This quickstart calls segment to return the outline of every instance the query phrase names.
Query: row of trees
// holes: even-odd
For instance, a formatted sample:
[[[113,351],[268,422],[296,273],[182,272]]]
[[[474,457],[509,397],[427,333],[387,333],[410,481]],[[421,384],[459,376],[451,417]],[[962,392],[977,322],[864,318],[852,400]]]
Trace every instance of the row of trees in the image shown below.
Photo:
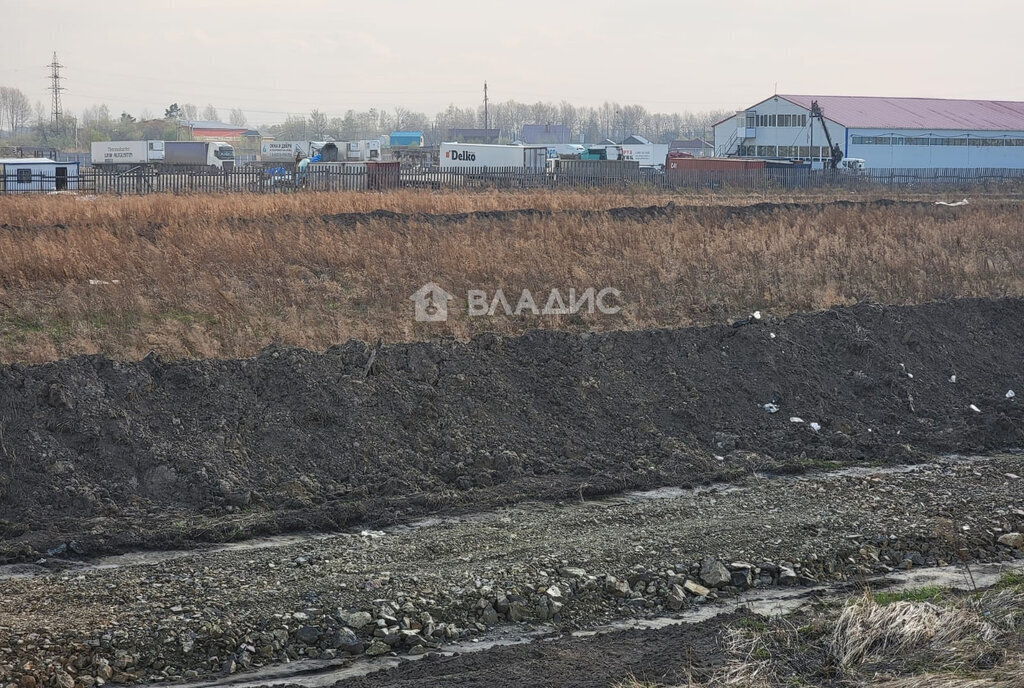
[[[45,144],[64,149],[76,148],[86,149],[93,140],[174,139],[187,137],[187,121],[220,121],[224,115],[230,124],[241,127],[250,126],[242,109],[219,110],[211,104],[201,108],[191,103],[173,103],[164,110],[163,117],[154,117],[144,109],[137,117],[125,112],[115,117],[106,105],[96,105],[83,110],[80,117],[68,116],[54,125],[40,101],[33,108],[25,94],[16,88],[0,87],[0,137],[15,145]],[[509,142],[519,139],[524,125],[535,123],[568,126],[571,142],[595,142],[607,138],[619,141],[632,134],[638,134],[656,142],[666,143],[676,138],[709,137],[711,124],[727,115],[725,111],[690,113],[652,113],[642,106],[607,102],[598,107],[581,107],[565,101],[558,104],[542,102],[531,104],[510,100],[491,105],[486,114],[486,125],[501,131],[501,140]],[[373,108],[363,111],[349,110],[342,115],[332,117],[317,108],[307,115],[289,115],[283,123],[258,126],[261,133],[283,140],[356,140],[384,136],[395,130],[421,130],[429,144],[447,139],[449,128],[484,128],[485,116],[484,107],[459,107],[454,104],[432,116],[401,107],[390,110]]]
[[[595,142],[608,138],[619,141],[633,134],[639,134],[655,142],[667,143],[675,139],[710,137],[711,125],[730,114],[723,110],[694,113],[650,113],[642,106],[607,102],[599,107],[580,107],[565,101],[559,104],[540,102],[531,105],[510,100],[492,105],[488,110],[486,120],[488,127],[501,130],[501,140],[509,142],[519,139],[524,125],[533,123],[565,125],[569,129],[571,142]],[[348,110],[342,117],[329,117],[319,110],[314,110],[307,116],[291,115],[281,124],[260,127],[261,131],[282,140],[321,140],[329,136],[337,140],[354,140],[371,138],[398,130],[422,130],[428,142],[436,143],[448,136],[448,130],[455,128],[483,128],[485,123],[484,108],[450,106],[433,116],[399,107],[391,111],[373,108],[365,111]]]

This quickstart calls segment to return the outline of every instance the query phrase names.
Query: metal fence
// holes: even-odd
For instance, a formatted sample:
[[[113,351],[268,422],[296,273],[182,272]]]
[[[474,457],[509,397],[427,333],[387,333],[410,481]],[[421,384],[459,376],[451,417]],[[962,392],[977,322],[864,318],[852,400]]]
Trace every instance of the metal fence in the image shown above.
[[[245,192],[258,193],[359,190],[378,191],[399,188],[449,189],[600,188],[647,188],[651,189],[768,192],[777,190],[822,189],[830,188],[853,190],[890,189],[972,189],[1022,185],[1024,169],[870,169],[857,173],[801,168],[770,168],[754,170],[653,170],[614,161],[568,161],[582,164],[559,165],[551,171],[531,170],[515,167],[489,167],[445,169],[401,165],[397,162],[348,165],[307,170],[304,174],[282,173],[247,167],[219,173],[197,172],[161,172],[141,167],[123,173],[84,168],[78,175],[58,178],[37,173],[29,176],[9,172],[0,176],[0,194],[59,191],[114,194]]]

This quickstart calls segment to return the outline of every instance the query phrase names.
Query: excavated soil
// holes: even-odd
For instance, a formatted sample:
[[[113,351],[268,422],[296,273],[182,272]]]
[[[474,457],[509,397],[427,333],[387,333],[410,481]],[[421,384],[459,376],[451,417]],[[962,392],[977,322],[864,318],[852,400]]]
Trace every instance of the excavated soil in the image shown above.
[[[1024,300],[955,300],[905,308],[865,305],[705,328],[582,334],[540,331],[513,338],[485,335],[468,342],[445,340],[377,347],[354,341],[320,353],[274,347],[251,359],[164,362],[153,356],[133,363],[86,355],[38,366],[11,365],[0,368],[0,560],[30,560],[49,549],[90,556],[133,548],[162,548],[288,531],[384,525],[424,514],[480,509],[527,500],[579,499],[631,489],[735,479],[755,471],[788,472],[860,462],[895,465],[950,452],[975,453],[1024,446],[1024,411],[1008,390],[1024,391]]]

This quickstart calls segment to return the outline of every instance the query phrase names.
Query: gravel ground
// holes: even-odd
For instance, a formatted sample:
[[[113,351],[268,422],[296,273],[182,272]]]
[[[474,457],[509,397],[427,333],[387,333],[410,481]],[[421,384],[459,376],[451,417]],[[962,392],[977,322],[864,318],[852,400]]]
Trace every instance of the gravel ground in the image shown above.
[[[592,501],[523,504],[450,519],[431,519],[415,526],[328,536],[318,535],[234,548],[142,557],[147,562],[116,566],[112,560],[85,566],[54,558],[5,570],[31,574],[0,579],[0,684],[88,688],[109,681],[193,680],[306,657],[346,662],[359,655],[420,654],[443,647],[446,642],[486,635],[490,628],[515,624],[565,631],[627,618],[668,615],[736,594],[744,587],[800,584],[855,578],[865,574],[955,562],[1009,560],[1022,545],[1018,534],[1024,527],[1024,456],[1006,454],[984,458],[953,458],[903,469],[858,469],[793,477],[752,476],[728,486],[701,490],[666,490]]]

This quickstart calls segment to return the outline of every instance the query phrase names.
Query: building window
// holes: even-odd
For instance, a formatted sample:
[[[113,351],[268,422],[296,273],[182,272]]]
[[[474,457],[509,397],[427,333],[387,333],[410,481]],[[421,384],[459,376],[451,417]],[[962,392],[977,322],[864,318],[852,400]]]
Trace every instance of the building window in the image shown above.
[[[17,171],[17,184],[26,184],[31,183],[32,179],[32,173],[30,168],[18,168]]]

